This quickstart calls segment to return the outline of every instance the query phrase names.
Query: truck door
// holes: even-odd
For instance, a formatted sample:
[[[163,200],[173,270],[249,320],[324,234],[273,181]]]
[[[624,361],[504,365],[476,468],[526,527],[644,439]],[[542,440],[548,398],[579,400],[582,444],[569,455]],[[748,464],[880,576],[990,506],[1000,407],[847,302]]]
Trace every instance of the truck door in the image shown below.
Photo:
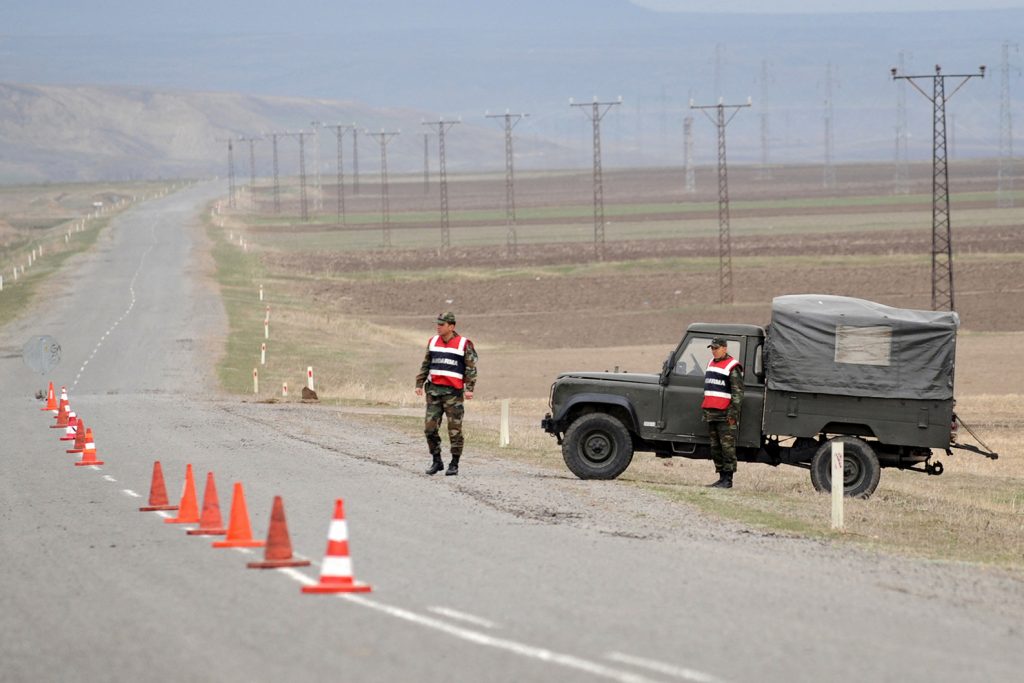
[[[662,414],[665,435],[675,440],[708,443],[707,428],[702,419],[701,404],[703,400],[705,371],[712,357],[709,347],[712,335],[703,334],[687,336],[674,355],[674,364],[663,393]],[[745,392],[740,418],[740,429],[737,446],[756,446],[760,444],[761,431],[761,413],[763,405],[763,381],[756,376],[754,364],[760,362],[754,357],[762,352],[760,348],[746,349],[743,339],[727,339],[730,355],[741,360],[744,366]]]

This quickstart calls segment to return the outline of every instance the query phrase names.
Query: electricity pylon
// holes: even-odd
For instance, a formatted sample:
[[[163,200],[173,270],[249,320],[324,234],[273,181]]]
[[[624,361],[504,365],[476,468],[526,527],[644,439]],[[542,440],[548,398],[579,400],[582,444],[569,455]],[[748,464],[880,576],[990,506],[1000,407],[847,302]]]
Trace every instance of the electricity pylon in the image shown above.
[[[440,119],[435,122],[423,122],[421,125],[436,126],[438,131],[439,145],[439,172],[441,227],[441,245],[442,249],[450,248],[450,230],[446,162],[446,131],[455,125],[459,124],[462,120],[448,120]]]
[[[387,159],[387,145],[395,136],[399,135],[400,131],[387,132],[382,129],[379,133],[365,133],[377,139],[380,146],[381,162],[380,166],[381,182],[381,215],[382,237],[382,246],[386,248],[391,247],[391,232],[389,208]]]
[[[335,130],[337,147],[336,153],[337,213],[338,222],[342,225],[346,225],[346,215],[344,185],[343,144],[344,134],[351,130],[355,136],[356,132],[354,124],[348,125],[336,124],[334,125],[326,125],[323,127]]]
[[[505,114],[484,114],[488,118],[504,118],[505,146],[505,178],[506,200],[506,247],[507,255],[511,258],[517,257],[518,242],[516,224],[516,217],[514,183],[514,156],[512,131],[521,120],[530,115],[525,113],[512,114],[507,110]]]
[[[601,154],[601,145],[600,122],[612,107],[623,104],[621,95],[617,101],[607,102],[599,102],[595,96],[592,103],[575,103],[571,97],[569,101],[570,107],[578,107],[592,121],[593,155],[593,203],[594,225],[594,241],[595,255],[599,260],[603,260],[605,252],[605,221],[603,191],[603,176]]]
[[[695,106],[691,101],[690,108],[701,110],[716,125],[718,133],[718,166],[719,212],[720,304],[733,304],[731,246],[728,185],[725,130],[729,122],[733,119],[740,109],[750,107],[752,103],[748,97],[748,103],[737,105],[725,105],[721,101],[716,105]],[[714,118],[707,112],[712,109],[717,110]],[[726,119],[726,110],[732,111]]]
[[[906,80],[927,99],[933,103],[933,199],[932,203],[931,300],[933,310],[947,309],[954,310],[954,291],[952,257],[952,243],[947,152],[946,117],[946,103],[970,78],[984,78],[985,66],[980,66],[977,74],[942,74],[940,65],[935,65],[935,75],[900,75],[897,68],[891,68],[893,80]],[[945,82],[947,78],[960,79],[953,91],[946,96]],[[932,79],[932,93],[928,93],[917,84],[917,80]]]

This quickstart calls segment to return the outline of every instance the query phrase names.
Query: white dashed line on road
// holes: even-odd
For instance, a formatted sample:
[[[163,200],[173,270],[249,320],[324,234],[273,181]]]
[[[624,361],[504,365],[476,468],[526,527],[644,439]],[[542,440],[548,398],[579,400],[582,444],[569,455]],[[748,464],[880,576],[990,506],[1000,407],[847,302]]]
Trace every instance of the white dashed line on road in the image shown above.
[[[122,489],[122,492],[129,496],[136,498],[141,498],[141,495],[129,489]]]
[[[435,606],[433,607],[428,607],[427,610],[438,615],[467,622],[482,627],[492,629],[498,627],[495,623],[484,618],[444,607]]]
[[[658,661],[629,655],[617,652],[611,652],[606,655],[608,659],[620,663],[644,668],[662,674],[672,676],[679,679],[696,683],[724,683],[722,679],[710,675],[703,672]]]

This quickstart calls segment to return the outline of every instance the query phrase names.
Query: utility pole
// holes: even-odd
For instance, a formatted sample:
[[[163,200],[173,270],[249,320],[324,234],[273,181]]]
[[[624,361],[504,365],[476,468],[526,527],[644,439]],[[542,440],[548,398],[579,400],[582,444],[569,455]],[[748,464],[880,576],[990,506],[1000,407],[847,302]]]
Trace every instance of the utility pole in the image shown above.
[[[337,217],[339,222],[342,226],[346,225],[346,215],[344,189],[343,148],[343,139],[346,132],[352,129],[353,135],[357,134],[353,124],[351,125],[335,124],[337,125],[326,125],[323,127],[335,130],[337,147],[336,149]]]
[[[1007,41],[1003,43],[1001,51],[1000,115],[999,165],[997,203],[998,207],[1014,207],[1013,191],[1014,187],[1014,169],[1013,130],[1010,91],[1010,80],[1011,74],[1010,51],[1018,52],[1018,46]]]
[[[750,107],[752,103],[748,97],[748,103],[739,105],[725,105],[721,101],[716,105],[695,106],[691,101],[690,108],[701,110],[716,125],[718,133],[718,166],[719,212],[720,304],[733,304],[731,246],[727,168],[725,129],[740,109]],[[712,109],[716,111],[714,119],[707,111]],[[726,110],[732,111],[726,119]]]
[[[761,99],[760,108],[760,132],[761,158],[760,165],[755,175],[756,179],[766,180],[771,178],[771,171],[769,165],[769,125],[767,108],[769,85],[772,79],[769,73],[769,64],[767,60],[762,60],[760,80]]]
[[[243,142],[248,142],[249,148],[249,159],[250,181],[249,187],[250,203],[250,209],[254,211],[256,207],[255,190],[255,159],[254,146],[255,142],[261,139],[261,137],[243,136],[237,139]]]
[[[684,168],[685,190],[686,194],[694,194],[696,190],[695,177],[695,170],[693,162],[693,115],[688,113],[685,117],[683,123],[684,145]]]
[[[391,247],[391,231],[389,211],[387,156],[386,150],[388,142],[400,133],[401,131],[387,132],[382,129],[379,133],[368,133],[366,134],[376,138],[380,146],[381,162],[380,166],[381,180],[381,214],[382,236],[382,246],[386,248]]]
[[[229,195],[229,208],[233,209],[236,208],[236,185],[233,146],[233,139],[227,139],[228,161],[228,173]]]
[[[273,202],[275,214],[280,214],[281,210],[280,199],[279,166],[278,141],[279,133],[274,132],[270,134],[272,139],[272,153],[273,175]]]
[[[424,132],[423,137],[424,146],[423,151],[424,164],[423,169],[424,195],[429,193],[429,134]]]
[[[897,85],[896,89],[897,95],[897,117],[895,135],[894,164],[894,194],[906,194],[910,193],[909,174],[909,163],[906,100],[906,89]],[[905,69],[905,54],[902,50],[899,54],[899,62],[898,71],[902,73]]]
[[[312,121],[311,124],[313,130],[314,144],[315,184],[316,192],[314,198],[314,211],[319,212],[322,208],[321,162],[320,157],[320,141],[319,130],[324,124],[319,121]]]
[[[358,135],[356,125],[354,121],[352,125],[353,137],[353,192],[357,197],[360,193],[359,182],[359,174]]]
[[[984,78],[985,66],[979,66],[979,73],[942,75],[940,65],[935,65],[935,75],[900,75],[897,68],[891,68],[893,80],[906,80],[927,99],[933,103],[933,186],[932,219],[932,310],[944,309],[955,310],[952,260],[952,241],[949,196],[945,103],[970,79],[975,77]],[[931,95],[920,87],[916,81],[930,78],[933,85]],[[961,79],[950,94],[946,95],[945,82],[947,78]]]
[[[824,152],[823,187],[829,189],[836,187],[836,175],[833,158],[834,146],[833,116],[834,114],[832,96],[833,87],[832,70],[832,65],[829,61],[826,66],[824,112]]]
[[[602,119],[613,106],[622,105],[621,95],[617,101],[605,102],[599,102],[595,96],[592,103],[575,103],[571,97],[569,101],[570,107],[578,107],[592,121],[593,155],[593,202],[594,224],[594,243],[596,259],[603,260],[605,249],[605,221],[603,191],[603,176],[601,156],[601,146],[600,123]]]
[[[517,237],[515,203],[514,182],[514,156],[512,131],[521,120],[530,115],[525,113],[512,114],[507,109],[505,114],[484,114],[488,118],[504,118],[505,144],[505,178],[506,200],[506,225],[507,229],[506,242],[507,255],[511,258],[517,257]]]
[[[441,246],[444,250],[450,247],[450,230],[448,200],[446,165],[446,156],[445,133],[453,126],[462,122],[459,120],[448,120],[440,119],[436,122],[423,122],[422,125],[437,126],[439,141],[439,170],[441,225]]]
[[[300,184],[300,204],[301,220],[305,222],[309,220],[309,216],[307,198],[307,183],[305,161],[305,137],[311,134],[300,130],[299,132],[293,133],[286,133],[287,136],[297,138],[299,142],[299,162]]]

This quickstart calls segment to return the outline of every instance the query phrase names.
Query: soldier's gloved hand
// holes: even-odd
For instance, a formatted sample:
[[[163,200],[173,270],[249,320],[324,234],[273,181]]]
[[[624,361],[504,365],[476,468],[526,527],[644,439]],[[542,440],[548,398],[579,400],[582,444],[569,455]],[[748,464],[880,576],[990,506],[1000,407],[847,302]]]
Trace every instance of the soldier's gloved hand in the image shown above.
[[[464,393],[464,398],[467,400],[471,400],[473,397],[474,392],[469,390],[465,390]]]
[[[424,392],[422,387],[415,387],[415,392],[417,396],[422,396]]]

